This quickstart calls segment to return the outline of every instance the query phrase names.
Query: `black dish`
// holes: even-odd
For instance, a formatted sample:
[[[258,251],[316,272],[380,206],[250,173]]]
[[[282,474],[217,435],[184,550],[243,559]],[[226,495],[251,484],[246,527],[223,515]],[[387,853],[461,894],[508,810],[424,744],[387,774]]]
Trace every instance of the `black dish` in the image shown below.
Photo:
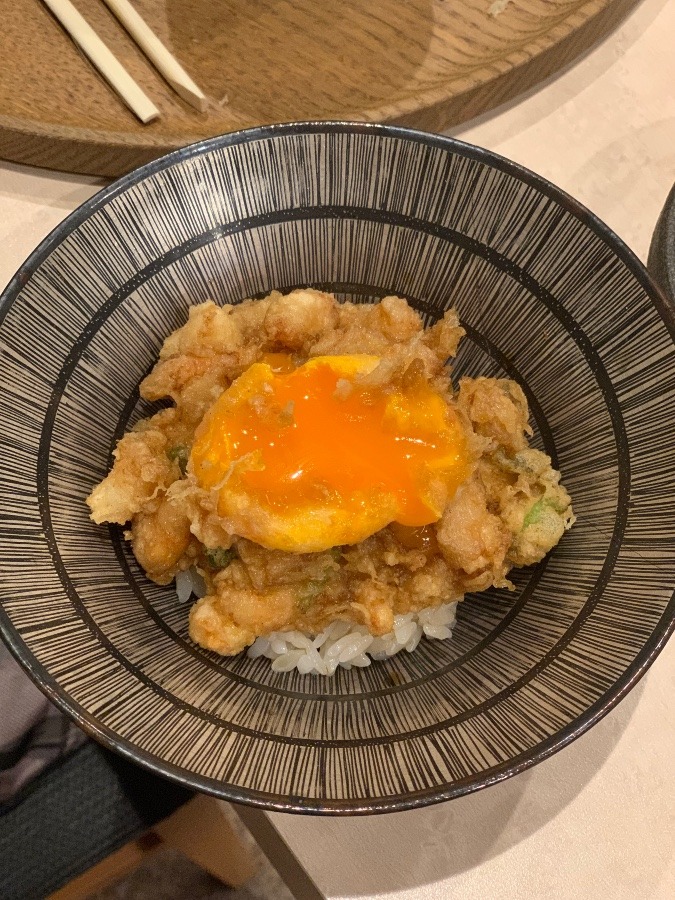
[[[664,645],[674,625],[675,517],[673,498],[675,359],[673,310],[632,253],[593,215],[548,182],[492,153],[446,138],[385,126],[314,123],[261,128],[216,138],[171,154],[117,181],[75,211],[31,254],[3,295],[0,307],[0,344],[4,358],[0,461],[0,625],[5,640],[43,690],[97,739],[150,768],[196,789],[270,809],[331,814],[369,813],[416,807],[474,791],[521,771],[557,751],[590,727],[631,689]],[[466,598],[451,642],[425,642],[413,653],[327,679],[271,671],[266,660],[222,659],[189,643],[186,612],[169,589],[146,581],[116,528],[95,527],[83,500],[106,471],[116,438],[146,410],[136,386],[155,359],[162,339],[184,320],[188,304],[208,298],[230,302],[309,284],[364,302],[392,293],[407,297],[431,321],[455,304],[468,333],[457,360],[456,375],[505,373],[521,382],[530,401],[536,441],[562,470],[580,521],[543,564],[516,574],[518,590]]]

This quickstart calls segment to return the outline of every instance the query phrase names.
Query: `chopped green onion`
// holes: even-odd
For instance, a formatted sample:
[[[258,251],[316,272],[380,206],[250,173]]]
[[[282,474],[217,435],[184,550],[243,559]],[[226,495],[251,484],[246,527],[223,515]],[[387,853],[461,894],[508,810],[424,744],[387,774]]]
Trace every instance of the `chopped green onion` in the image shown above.
[[[182,476],[185,476],[189,455],[189,451],[186,445],[177,445],[167,450],[167,455],[170,461],[177,463]]]
[[[227,548],[217,547],[219,548],[205,549],[206,558],[210,567],[216,569],[222,569],[227,567],[237,555],[235,548]]]
[[[552,512],[560,514],[566,511],[560,504],[549,498],[542,498],[534,503],[524,518],[523,522],[522,531],[530,526],[540,523],[547,513]]]
[[[532,506],[525,516],[523,522],[523,530],[536,523],[539,521],[544,511],[544,503],[543,499],[540,499]]]
[[[314,580],[308,582],[307,586],[299,595],[296,601],[297,605],[301,612],[306,612],[318,597],[326,583],[327,579],[323,579],[320,581]]]

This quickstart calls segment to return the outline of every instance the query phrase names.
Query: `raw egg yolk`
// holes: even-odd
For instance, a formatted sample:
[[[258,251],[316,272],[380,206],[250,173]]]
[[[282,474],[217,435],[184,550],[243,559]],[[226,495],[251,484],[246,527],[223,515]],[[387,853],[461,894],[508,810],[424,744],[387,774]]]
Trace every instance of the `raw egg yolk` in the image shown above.
[[[291,552],[314,552],[361,541],[393,522],[417,528],[437,521],[457,487],[470,475],[472,464],[463,427],[454,409],[422,378],[411,379],[411,386],[368,387],[359,383],[358,376],[370,373],[381,361],[376,357],[361,355],[315,357],[295,369],[289,357],[276,354],[249,367],[215,402],[197,428],[189,465],[200,487],[218,492],[217,511],[234,533],[266,547]]]

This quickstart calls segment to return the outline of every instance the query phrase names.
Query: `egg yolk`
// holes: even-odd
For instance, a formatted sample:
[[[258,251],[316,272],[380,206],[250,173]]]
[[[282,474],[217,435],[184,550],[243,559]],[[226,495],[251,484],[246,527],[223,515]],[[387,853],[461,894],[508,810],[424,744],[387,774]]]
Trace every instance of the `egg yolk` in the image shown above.
[[[414,379],[409,387],[372,388],[361,385],[356,377],[370,372],[381,362],[377,357],[361,355],[315,357],[295,369],[289,357],[274,353],[267,360],[252,365],[216,400],[197,429],[189,466],[201,488],[218,491],[217,511],[234,533],[267,547],[292,552],[314,552],[361,541],[392,522],[417,528],[437,521],[459,484],[469,476],[472,466],[465,433],[454,409],[423,379]]]

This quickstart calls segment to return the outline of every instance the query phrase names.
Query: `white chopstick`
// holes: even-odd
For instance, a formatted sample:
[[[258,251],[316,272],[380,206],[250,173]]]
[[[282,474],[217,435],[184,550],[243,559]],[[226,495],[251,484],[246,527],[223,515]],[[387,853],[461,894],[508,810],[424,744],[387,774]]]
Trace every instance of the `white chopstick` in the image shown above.
[[[159,111],[72,4],[69,0],[42,0],[48,7],[74,41],[88,57],[93,64],[139,119],[146,124],[159,116]]]
[[[128,0],[103,0],[174,90],[191,105],[201,111],[206,110],[206,97],[198,87],[137,12]]]

